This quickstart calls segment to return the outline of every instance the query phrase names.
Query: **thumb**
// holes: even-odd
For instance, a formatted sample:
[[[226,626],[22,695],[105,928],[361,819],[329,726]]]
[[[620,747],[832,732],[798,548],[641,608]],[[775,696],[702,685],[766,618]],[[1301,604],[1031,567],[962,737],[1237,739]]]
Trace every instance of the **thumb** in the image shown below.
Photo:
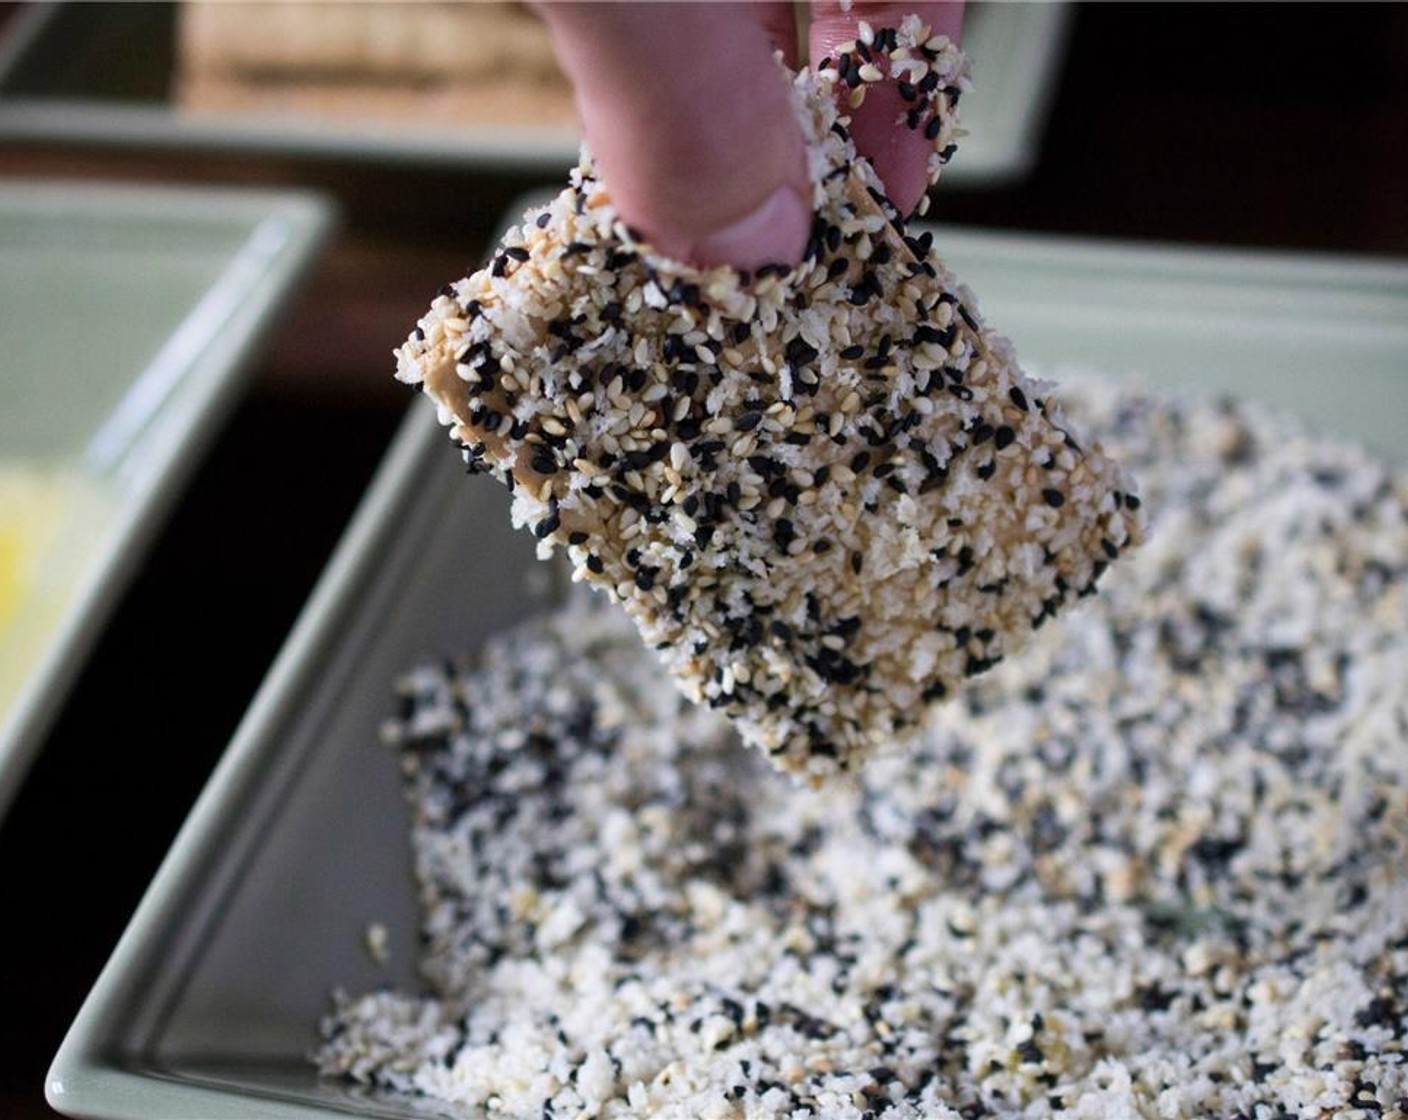
[[[543,3],[536,8],[548,26],[558,58],[573,85],[587,141],[621,217],[667,255],[702,266],[726,264],[742,269],[800,261],[812,224],[803,138],[784,78],[771,57],[775,44],[792,53],[791,4]]]

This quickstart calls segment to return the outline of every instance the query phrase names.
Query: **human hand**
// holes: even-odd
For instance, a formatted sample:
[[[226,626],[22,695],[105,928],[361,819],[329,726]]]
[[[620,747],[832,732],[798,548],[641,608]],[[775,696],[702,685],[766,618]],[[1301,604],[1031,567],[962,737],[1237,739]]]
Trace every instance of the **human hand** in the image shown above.
[[[792,3],[771,1],[755,3],[540,3],[536,8],[548,26],[559,60],[573,85],[586,137],[622,217],[649,238],[662,253],[703,266],[726,264],[749,269],[773,262],[795,263],[802,257],[812,221],[802,133],[772,54],[779,48],[790,65],[797,65],[798,48]],[[894,84],[876,85],[853,117],[851,132],[858,149],[871,160],[896,207],[906,214],[917,205],[927,185],[925,166],[930,147],[922,135],[896,124],[905,107]],[[905,4],[856,2],[846,12],[833,0],[813,0],[808,57],[820,61],[838,44],[854,39],[861,19],[875,27],[896,25],[905,14],[916,13],[937,33],[958,40],[963,5],[961,0]]]

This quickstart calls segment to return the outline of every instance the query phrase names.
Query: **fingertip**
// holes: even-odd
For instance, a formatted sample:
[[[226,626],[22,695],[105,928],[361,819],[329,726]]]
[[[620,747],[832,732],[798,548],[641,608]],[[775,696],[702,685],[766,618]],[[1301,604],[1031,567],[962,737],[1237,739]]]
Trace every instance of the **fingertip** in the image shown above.
[[[697,240],[687,251],[688,258],[700,266],[728,265],[740,269],[754,270],[766,264],[795,264],[801,259],[810,233],[811,221],[810,208],[799,193],[789,185],[775,190],[762,204],[740,219]]]
[[[862,106],[852,113],[851,133],[858,151],[868,158],[885,187],[886,194],[902,214],[912,213],[929,187],[928,161],[932,147],[921,132],[897,126],[895,122],[910,108],[893,84],[883,83],[871,87]]]
[[[805,143],[786,82],[771,53],[787,27],[777,22],[779,5],[716,4],[586,5],[544,9],[560,59],[573,83],[586,138],[618,213],[666,255],[697,264],[756,265],[758,252],[768,253],[768,263],[799,261],[809,229],[809,214],[800,239],[788,206],[776,200],[780,189],[803,195],[807,186]],[[743,234],[749,231],[763,238],[761,248],[748,246]]]
[[[912,107],[904,101],[893,81],[871,84],[861,107],[851,111],[851,132],[859,153],[869,159],[893,204],[905,215],[913,212],[929,188],[929,160],[931,145],[921,132],[899,126],[899,122]],[[959,40],[964,6],[962,2],[857,2],[844,8],[833,0],[813,3],[813,17],[809,33],[811,58],[816,61],[833,53],[838,45],[855,39],[860,20],[865,20],[874,27],[897,26],[906,15],[913,14],[929,26],[932,34],[946,35],[957,44]]]

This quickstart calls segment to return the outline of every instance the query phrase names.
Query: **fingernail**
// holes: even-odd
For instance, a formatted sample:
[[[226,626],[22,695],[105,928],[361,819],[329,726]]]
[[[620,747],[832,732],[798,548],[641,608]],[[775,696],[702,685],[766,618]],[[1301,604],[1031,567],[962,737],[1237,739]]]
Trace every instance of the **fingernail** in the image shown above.
[[[810,232],[811,212],[801,196],[792,187],[779,188],[752,212],[728,226],[704,236],[696,241],[688,257],[696,264],[703,266],[726,264],[736,268],[752,270],[765,264],[777,263],[794,264],[800,261]]]

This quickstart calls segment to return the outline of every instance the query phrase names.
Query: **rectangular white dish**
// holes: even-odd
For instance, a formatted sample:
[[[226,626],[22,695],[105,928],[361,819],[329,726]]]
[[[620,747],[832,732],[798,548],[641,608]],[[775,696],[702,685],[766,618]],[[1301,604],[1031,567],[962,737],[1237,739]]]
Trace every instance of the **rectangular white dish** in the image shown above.
[[[70,1115],[114,1118],[404,1116],[441,1114],[425,1103],[361,1095],[318,1081],[307,1059],[332,990],[413,984],[417,933],[408,833],[395,759],[377,740],[377,727],[392,710],[391,678],[422,657],[466,650],[532,608],[533,541],[507,529],[504,491],[482,480],[469,480],[424,403],[417,402],[358,514],[254,704],[55,1060],[48,1085],[50,1103]],[[986,316],[1015,339],[1026,363],[1047,373],[1071,364],[1118,374],[1140,369],[1152,385],[1206,387],[1273,400],[1401,458],[1396,430],[1408,416],[1408,265],[1174,250],[941,230],[935,238],[961,277],[980,293]],[[373,964],[361,941],[372,921],[389,933],[390,966]]]
[[[6,807],[93,641],[176,495],[244,384],[250,359],[320,244],[331,220],[328,204],[309,195],[282,192],[201,190],[0,181],[0,475],[5,500],[0,512],[0,814]]]

